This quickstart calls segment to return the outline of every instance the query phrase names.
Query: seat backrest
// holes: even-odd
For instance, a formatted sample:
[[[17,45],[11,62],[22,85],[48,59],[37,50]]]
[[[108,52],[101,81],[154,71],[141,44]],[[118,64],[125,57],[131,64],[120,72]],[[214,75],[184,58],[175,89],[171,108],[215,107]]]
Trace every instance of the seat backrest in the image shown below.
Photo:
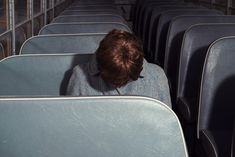
[[[80,5],[78,6],[85,5],[110,5],[115,4],[115,0],[82,0],[78,1],[76,1],[72,4],[73,6]]]
[[[148,11],[152,12],[153,10],[154,9],[155,9],[166,6],[172,6],[170,5],[177,7],[179,4],[179,2],[173,1],[156,1],[149,3],[145,3],[141,6],[138,17],[136,22],[136,26],[137,28],[136,33],[142,37],[142,33],[143,29],[146,29],[142,26],[149,24],[147,23],[143,23],[147,21],[144,20],[148,20],[144,18],[146,18],[146,14],[149,13]]]
[[[54,20],[50,23],[64,23],[81,22],[111,22],[126,23],[124,19],[121,16],[117,15],[112,15],[106,14],[108,15],[92,15],[88,16],[84,15],[71,15],[59,16],[53,19]]]
[[[172,19],[169,26],[166,43],[165,53],[164,66],[164,70],[169,80],[174,97],[175,97],[176,93],[176,88],[178,76],[179,60],[181,47],[184,34],[185,31],[191,26],[195,24],[204,23],[235,23],[235,16],[221,15],[206,16],[198,15],[189,15],[185,16],[178,16]]]
[[[59,34],[45,35],[35,36],[28,39],[22,46],[20,52],[20,54],[48,54],[67,53],[74,53],[85,54],[94,53],[98,47],[100,42],[104,37],[107,33],[82,33],[80,34]]]
[[[150,54],[154,62],[154,54],[156,50],[157,52],[158,45],[156,45],[158,38],[158,29],[159,21],[161,13],[173,10],[179,10],[174,6],[171,5],[167,6],[161,7],[158,9],[154,9],[151,16],[149,25],[148,30],[149,30],[148,34],[147,47],[147,52],[150,53]],[[210,11],[213,12],[217,12],[213,14],[217,14],[220,11],[212,10]],[[205,9],[200,9],[197,11],[202,10],[207,10]],[[181,9],[183,8],[178,8]],[[214,13],[210,13],[212,14]]]
[[[145,47],[146,52],[147,50],[149,35],[150,22],[153,10],[157,9],[161,6],[159,5],[154,5],[156,4],[149,6],[147,7],[149,8],[147,8],[143,11],[142,16],[143,22],[142,20],[143,25],[141,29],[143,30],[141,31],[140,32],[143,42],[146,46]],[[187,3],[181,3],[177,2],[179,3],[174,2],[176,3],[169,3],[174,6],[175,6],[174,9],[191,8],[197,8],[200,6],[191,5]],[[168,6],[170,6],[169,4],[168,2]]]
[[[145,7],[146,8],[151,5],[151,6],[157,4],[157,5],[160,4],[160,5],[164,3],[164,4],[168,4],[177,3],[177,0],[163,0],[165,1],[159,0],[154,0],[148,1],[150,0],[146,0],[142,1],[138,1],[136,2],[134,7],[133,10],[134,14],[133,12],[134,16],[133,14],[133,25],[136,26],[138,25],[140,19],[142,19],[142,14],[144,9],[145,11]]]
[[[122,156],[155,157],[188,157],[182,130],[178,119],[172,110],[164,104],[157,100],[143,97],[115,96],[109,97],[71,97],[49,98],[14,98],[0,99],[0,136],[2,140],[0,143],[0,156],[23,157],[31,157],[51,156],[62,157],[67,156],[71,157],[84,156],[93,156],[102,157],[107,156],[118,157]]]
[[[83,8],[85,9],[80,9],[73,7],[75,8],[70,8],[63,11],[64,12],[71,12],[69,11],[74,12],[101,12],[99,11],[104,12],[112,12],[119,13],[117,8],[105,8],[99,7],[95,9],[93,8],[94,9],[89,9]]]
[[[140,25],[140,30],[141,28],[140,32],[141,36],[145,41],[145,37],[149,34],[144,31],[149,28],[149,25],[152,11],[158,8],[159,7],[164,7],[164,5],[160,6],[162,5],[153,5],[151,6],[150,6],[144,10],[143,9],[142,18],[142,25]],[[201,6],[195,5],[194,5],[191,3],[182,3],[176,2],[174,4],[172,0],[172,3],[168,3],[167,7],[168,6],[172,6],[173,8],[171,9],[186,9],[201,8]]]
[[[99,7],[97,8],[102,7],[112,7],[110,8],[115,7],[116,7],[115,4],[109,3],[111,4],[78,4],[75,2],[76,3],[72,3],[68,8],[67,6],[67,9],[75,7],[78,8],[76,7],[81,8],[94,8]]]
[[[118,11],[114,10],[102,10],[104,11],[100,10],[86,11],[76,11],[70,10],[72,11],[68,10],[63,11],[61,14],[60,12],[60,16],[65,15],[94,15],[105,14],[120,15],[120,13]]]
[[[94,6],[96,5],[91,6],[87,5],[89,6],[71,6],[68,8],[65,9],[68,10],[73,10],[82,11],[86,11],[89,10],[87,11],[92,10],[116,10],[117,8],[113,5],[106,5]]]
[[[8,57],[0,61],[0,71],[1,75],[0,80],[0,85],[1,89],[0,92],[0,96],[29,96],[56,95],[54,96],[64,95],[66,92],[67,85],[70,78],[72,72],[72,68],[76,65],[80,63],[86,63],[89,59],[91,54],[62,54],[58,55],[20,55],[16,56]]]
[[[153,60],[157,63],[158,63],[163,66],[164,64],[165,52],[165,48],[167,36],[167,34],[170,22],[173,18],[182,15],[220,15],[224,14],[222,12],[217,10],[201,9],[196,8],[192,9],[193,8],[189,9],[185,8],[186,9],[169,10],[161,13],[158,24],[156,38],[156,48],[154,53],[155,59]]]
[[[122,23],[106,22],[83,22],[79,23],[68,23],[64,24],[60,23],[56,24],[49,24],[45,26],[40,30],[39,35],[52,34],[65,34],[84,33],[107,33],[113,29],[119,29],[131,32],[130,28],[126,25]]]
[[[235,69],[234,65],[235,55],[235,36],[232,37],[225,37],[217,40],[213,42],[208,50],[205,60],[202,76],[202,80],[200,94],[199,118],[198,121],[198,131],[205,129],[213,130],[214,129],[228,129],[233,130],[233,124],[235,116],[235,105],[234,107],[235,100],[234,96],[235,82]]]
[[[188,105],[189,108],[193,108],[193,110],[189,110],[190,114],[188,115],[196,115],[189,118],[195,120],[197,116],[198,103],[199,97],[199,93],[201,80],[203,64],[205,59],[206,53],[209,46],[212,42],[219,38],[227,36],[235,35],[235,24],[196,24],[189,28],[185,33],[182,45],[180,57],[179,71],[178,78],[177,95],[177,99],[183,99],[190,102]]]
[[[235,103],[234,93],[235,85],[235,69],[234,65],[235,55],[235,46],[234,44],[235,40],[235,36],[220,39],[216,41],[212,44],[208,50],[205,61],[203,69],[201,88],[199,112],[198,125],[198,137],[201,139],[205,133],[211,133],[212,136],[216,144],[216,150],[220,156],[231,156],[232,135],[234,127],[235,109],[234,103]]]
[[[166,4],[170,4],[168,3],[172,4],[171,3],[170,1],[163,1],[165,2],[159,1],[155,1],[153,2],[146,2],[144,3],[140,6],[138,11],[135,9],[137,9],[136,6],[136,2],[135,5],[133,8],[133,13],[132,17],[133,25],[133,30],[136,34],[138,29],[137,26],[138,28],[138,24],[141,19],[142,22],[143,16],[148,9],[148,11],[152,9],[151,8],[157,5]]]

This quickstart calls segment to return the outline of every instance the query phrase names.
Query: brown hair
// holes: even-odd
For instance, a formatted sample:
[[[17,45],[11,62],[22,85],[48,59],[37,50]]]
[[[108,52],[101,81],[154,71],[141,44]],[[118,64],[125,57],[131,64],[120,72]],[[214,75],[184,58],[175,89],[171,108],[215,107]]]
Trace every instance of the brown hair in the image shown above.
[[[128,32],[121,30],[113,29],[115,30],[110,31],[101,42],[99,47],[96,52],[96,57],[98,65],[102,79],[103,79],[108,82],[115,86],[119,87],[124,85],[128,83],[128,81],[133,80],[137,80],[139,77],[142,70],[143,60],[143,49],[141,41],[134,35]]]

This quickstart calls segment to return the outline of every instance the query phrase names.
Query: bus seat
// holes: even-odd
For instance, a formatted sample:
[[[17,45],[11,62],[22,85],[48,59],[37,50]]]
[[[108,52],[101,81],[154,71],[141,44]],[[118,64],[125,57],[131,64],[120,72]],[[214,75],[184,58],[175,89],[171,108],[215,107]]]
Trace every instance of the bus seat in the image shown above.
[[[45,35],[35,36],[28,39],[22,46],[20,52],[20,54],[47,54],[66,53],[74,53],[83,54],[94,53],[98,47],[100,42],[104,37],[107,33],[81,33],[79,34],[59,34]]]
[[[143,40],[146,45],[146,49],[147,47],[147,41],[149,33],[148,31],[145,31],[149,29],[150,20],[151,16],[151,10],[153,11],[154,8],[158,9],[157,8],[156,6],[154,7],[150,7],[150,11],[149,12],[147,8],[146,10],[143,14],[143,20],[141,24],[140,22],[140,27],[139,31],[140,35],[141,36]],[[175,7],[171,9],[177,10],[180,9],[196,9],[196,8],[200,9],[202,7],[197,5],[193,5],[190,3],[173,3],[170,5]],[[168,5],[170,6],[169,3]],[[162,7],[164,7],[163,5]]]
[[[119,29],[131,32],[130,28],[128,26],[121,23],[101,22],[86,22],[88,23],[83,22],[81,23],[71,23],[61,24],[63,23],[57,24],[49,24],[45,26],[40,30],[39,35],[52,34],[65,34],[82,33],[107,33],[113,29]]]
[[[92,15],[107,14],[116,15],[120,15],[120,13],[116,10],[101,10],[85,11],[75,11],[71,10],[70,12],[70,10],[66,10],[62,12],[61,11],[60,16],[65,15]]]
[[[93,157],[91,156],[102,157],[108,156],[117,157],[131,156],[146,157],[188,157],[186,147],[182,130],[178,119],[174,112],[166,105],[154,99],[134,96],[101,96],[97,97],[68,97],[46,98],[1,98],[0,101],[0,151],[0,156],[4,157],[8,156],[13,157],[39,157],[43,156],[60,157],[76,157],[80,156]]]
[[[161,13],[158,24],[156,38],[156,48],[153,56],[155,57],[154,59],[155,63],[159,63],[163,68],[164,63],[165,51],[165,47],[166,43],[167,35],[168,30],[170,21],[175,17],[182,15],[220,15],[224,14],[220,11],[216,10],[205,9],[193,8],[184,8],[186,9],[169,10]]]
[[[20,55],[8,57],[0,61],[0,71],[1,75],[0,80],[0,97],[3,96],[54,96],[65,95],[68,82],[71,76],[72,72],[72,68],[76,65],[80,63],[86,63],[89,59],[91,54],[62,54],[58,55],[52,54],[43,54],[33,55],[27,54],[29,55]]]
[[[184,15],[182,16],[178,16],[172,19],[169,26],[166,43],[165,53],[164,66],[164,70],[169,80],[169,83],[171,87],[171,90],[172,100],[175,101],[176,95],[176,90],[178,79],[177,74],[178,76],[179,60],[180,54],[183,37],[184,36],[184,32],[190,27],[195,24],[204,23],[235,23],[235,16],[221,15],[211,15],[207,16],[197,15]]]
[[[68,10],[83,11],[98,10],[117,10],[117,7],[114,5],[97,5],[99,6],[94,5],[90,5],[76,6],[71,5],[70,7],[66,8],[66,10],[70,11]]]
[[[220,24],[198,24],[194,25],[188,29],[185,33],[180,54],[180,59],[178,79],[177,94],[177,102],[176,104],[180,114],[182,115],[184,120],[188,123],[196,122],[198,115],[198,106],[200,86],[203,66],[206,54],[210,44],[219,38],[227,36],[235,35],[235,24]]]
[[[126,22],[121,16],[117,15],[103,14],[105,15],[71,15],[63,16],[59,16],[53,19],[54,20],[50,23],[64,23],[87,22],[114,22],[123,23],[125,24]]]
[[[150,5],[151,5],[151,6],[155,4],[153,3],[160,3],[158,4],[164,3],[166,4],[177,3],[178,0],[137,0],[135,3],[134,7],[133,8],[133,15],[132,17],[133,21],[133,25],[136,26],[138,26],[136,25],[140,22],[138,22],[142,16],[142,11],[147,7]],[[134,30],[136,33],[137,29],[137,28],[135,28]]]
[[[148,42],[147,51],[150,56],[152,59],[152,61],[157,63],[158,62],[157,58],[158,54],[158,45],[155,45],[160,43],[158,43],[159,39],[159,36],[162,28],[160,28],[159,23],[160,15],[165,11],[167,14],[167,11],[173,10],[178,11],[174,9],[174,6],[164,6],[166,7],[161,7],[161,10],[153,10],[153,12],[150,20],[148,36]],[[216,10],[202,9],[195,9],[195,15],[221,15],[221,12]],[[170,25],[167,25],[167,29],[168,27]],[[202,13],[197,13],[197,12],[201,12]],[[162,25],[164,23],[160,24]],[[192,10],[194,9],[189,9]],[[181,15],[183,15],[182,13]],[[160,64],[159,62],[158,64]]]
[[[110,5],[115,4],[115,0],[78,0],[80,1],[76,1],[71,5],[75,6],[80,5],[78,6],[85,5]]]
[[[210,47],[207,53],[203,69],[200,96],[198,126],[198,137],[202,144],[204,148],[211,157],[218,157],[231,156],[232,140],[232,136],[234,127],[235,109],[235,100],[234,96],[235,82],[235,69],[234,65],[235,55],[235,36],[231,37],[226,37],[218,40],[213,43]],[[211,141],[214,141],[210,145],[206,144]]]

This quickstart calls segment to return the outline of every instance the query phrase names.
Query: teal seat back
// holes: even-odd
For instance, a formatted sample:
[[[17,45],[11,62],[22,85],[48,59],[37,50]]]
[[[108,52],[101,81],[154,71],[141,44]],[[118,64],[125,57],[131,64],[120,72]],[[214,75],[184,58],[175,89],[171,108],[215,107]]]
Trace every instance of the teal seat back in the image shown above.
[[[57,157],[103,157],[107,156],[112,157],[126,157],[130,156],[141,157],[187,157],[187,152],[181,126],[174,112],[168,107],[162,103],[154,99],[139,97],[111,96],[113,97],[82,97],[36,98],[0,99],[0,157],[40,157],[44,156]]]
[[[65,34],[84,33],[107,33],[113,29],[119,29],[131,32],[130,28],[126,25],[122,23],[106,22],[83,22],[79,23],[67,23],[61,24],[63,23],[57,24],[49,24],[45,26],[40,30],[39,35],[52,34]]]
[[[78,16],[74,15],[69,15],[59,16],[53,19],[54,20],[50,23],[70,23],[75,22],[73,23],[80,22],[115,22],[126,23],[126,22],[122,17],[122,16],[118,15],[114,15],[106,14],[108,15],[103,14],[105,15],[79,15],[81,16],[77,15]]]
[[[235,82],[235,69],[234,65],[235,55],[235,46],[234,44],[235,40],[235,36],[229,36],[218,39],[212,43],[208,49],[205,60],[203,68],[201,86],[200,90],[199,113],[197,131],[198,137],[207,153],[210,152],[210,156],[234,156],[233,151],[235,125],[234,127],[235,111],[235,105],[234,107],[235,100],[234,96]]]
[[[60,13],[60,17],[62,15],[92,15],[105,14],[120,15],[119,11],[117,10],[110,9],[106,10],[101,10],[102,9],[98,10],[95,10],[91,11],[93,10],[89,11],[85,10],[81,11],[71,10],[66,10]]]
[[[66,91],[67,85],[72,72],[72,68],[79,63],[83,63],[87,62],[90,56],[89,54],[71,55],[72,54],[64,55],[24,55],[9,57],[4,59],[0,61],[0,71],[1,75],[0,80],[0,96],[42,96],[46,95],[48,96],[52,95],[55,96],[64,95]]]
[[[77,53],[82,54],[86,53],[86,54],[90,53],[94,53],[98,47],[100,42],[104,37],[107,33],[82,33],[80,34],[61,34],[47,35],[35,36],[31,38],[28,39],[22,46],[20,52],[20,54],[49,54],[68,53]]]

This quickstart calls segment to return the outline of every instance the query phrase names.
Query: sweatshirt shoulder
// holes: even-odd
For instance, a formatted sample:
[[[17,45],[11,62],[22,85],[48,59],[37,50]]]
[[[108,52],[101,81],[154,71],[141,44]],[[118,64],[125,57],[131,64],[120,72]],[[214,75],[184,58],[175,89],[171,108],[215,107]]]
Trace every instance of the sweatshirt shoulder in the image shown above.
[[[146,68],[146,72],[147,74],[151,74],[161,76],[165,78],[166,76],[164,70],[159,66],[155,64],[149,63],[147,61],[144,63],[145,67],[143,68]]]

